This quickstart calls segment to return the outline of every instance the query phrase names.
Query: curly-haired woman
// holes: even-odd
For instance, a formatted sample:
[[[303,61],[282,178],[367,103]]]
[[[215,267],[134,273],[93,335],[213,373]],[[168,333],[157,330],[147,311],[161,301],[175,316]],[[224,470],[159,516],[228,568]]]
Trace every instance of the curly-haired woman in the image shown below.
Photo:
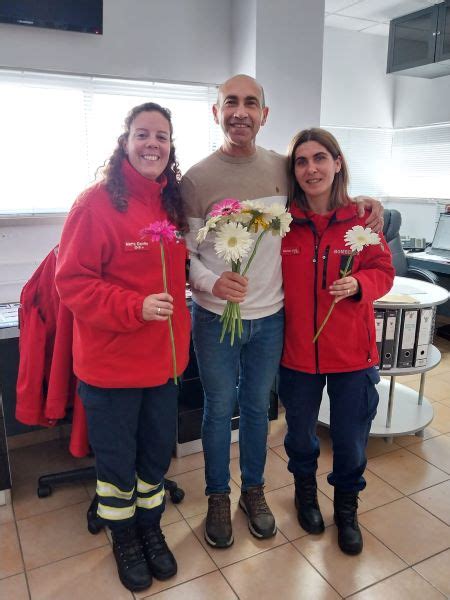
[[[119,575],[124,586],[133,591],[148,588],[154,578],[165,579],[176,573],[177,565],[161,531],[160,521],[164,508],[164,476],[168,468],[175,440],[177,394],[168,318],[172,319],[178,376],[185,368],[188,360],[190,320],[185,300],[185,275],[186,247],[180,236],[164,241],[168,294],[164,290],[160,244],[146,237],[143,232],[151,223],[168,221],[181,232],[187,228],[178,185],[179,175],[172,138],[171,113],[156,103],[146,103],[132,109],[125,120],[125,130],[103,172],[103,180],[84,191],[75,202],[65,224],[59,250],[56,281],[61,300],[74,314],[74,371],[80,382],[79,391],[87,416],[90,443],[95,453],[97,474],[98,514],[110,527]]]

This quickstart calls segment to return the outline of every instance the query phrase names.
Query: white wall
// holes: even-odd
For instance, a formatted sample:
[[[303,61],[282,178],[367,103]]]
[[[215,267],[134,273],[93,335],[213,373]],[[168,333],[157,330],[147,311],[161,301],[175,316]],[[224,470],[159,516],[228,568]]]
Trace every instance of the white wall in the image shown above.
[[[0,303],[18,302],[20,290],[41,261],[59,241],[62,228],[65,218],[61,216],[51,216],[38,218],[28,217],[16,218],[0,217]]]
[[[427,79],[394,75],[395,87],[394,126],[397,128],[426,125],[450,121],[450,75],[433,79]]]
[[[321,125],[365,127],[376,127],[389,128],[393,126],[394,80],[386,74],[387,46],[388,41],[385,37],[325,27],[322,85]],[[299,57],[299,67],[309,57]]]
[[[103,75],[129,78],[211,83],[224,81],[237,71],[244,71],[259,78],[265,86],[271,109],[268,125],[262,129],[257,143],[283,152],[293,132],[300,127],[319,123],[321,86],[324,0],[231,0],[108,0],[104,5],[104,36],[42,29],[0,25],[0,67],[33,69],[68,73]],[[18,300],[20,289],[42,259],[58,241],[63,221],[61,217],[43,218],[35,217],[22,220],[0,219],[0,302],[14,302]],[[301,66],[299,56],[308,58]]]
[[[301,128],[320,124],[320,112],[322,81],[322,59],[324,20],[324,0],[276,0],[259,0],[257,12],[256,55],[256,78],[264,84],[267,100],[270,110],[268,122],[259,135],[259,144],[272,148],[280,152],[285,152],[291,137]]]
[[[256,73],[256,29],[257,7],[257,0],[231,0],[231,71],[233,74],[244,73],[254,77]]]
[[[0,24],[0,65],[5,67],[38,69],[79,74],[93,74],[140,79],[174,80],[209,83],[220,82],[229,76],[231,63],[230,48],[230,0],[106,0],[104,4],[104,32],[102,36],[72,32]]]

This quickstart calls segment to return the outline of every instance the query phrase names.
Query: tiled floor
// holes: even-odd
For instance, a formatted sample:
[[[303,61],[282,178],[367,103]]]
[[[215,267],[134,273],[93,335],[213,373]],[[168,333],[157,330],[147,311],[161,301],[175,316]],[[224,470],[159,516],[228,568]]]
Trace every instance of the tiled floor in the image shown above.
[[[292,476],[287,472],[283,438],[285,427],[283,416],[271,427],[266,475],[267,497],[276,517],[279,529],[275,537],[266,541],[257,540],[249,533],[244,515],[237,505],[239,494],[238,445],[232,446],[232,513],[235,542],[228,550],[213,550],[204,543],[202,531],[207,502],[203,492],[203,456],[199,454],[173,460],[170,473],[186,493],[185,501],[176,506],[168,502],[163,524],[166,537],[178,560],[179,571],[176,577],[166,582],[155,582],[150,589],[135,597],[168,600],[241,599],[314,600],[348,598],[363,600],[436,600],[450,597],[450,342],[438,341],[444,359],[438,368],[428,374],[425,394],[434,405],[435,418],[422,436],[397,436],[391,444],[379,438],[371,438],[368,449],[367,488],[361,495],[360,518],[365,547],[361,555],[349,558],[338,550],[333,522],[332,491],[325,478],[331,467],[331,447],[327,430],[320,428],[322,450],[318,470],[319,498],[327,527],[321,536],[310,536],[298,525],[293,504]],[[35,495],[36,477],[47,471],[64,470],[81,464],[69,457],[65,445],[56,440],[11,451],[14,485],[12,505],[0,507],[0,598],[7,600],[92,600],[119,600],[134,597],[118,582],[109,539],[103,531],[95,536],[87,532],[85,514],[94,490],[92,483],[71,485],[56,489],[51,497],[39,500]],[[407,377],[409,387],[418,389],[418,376]]]

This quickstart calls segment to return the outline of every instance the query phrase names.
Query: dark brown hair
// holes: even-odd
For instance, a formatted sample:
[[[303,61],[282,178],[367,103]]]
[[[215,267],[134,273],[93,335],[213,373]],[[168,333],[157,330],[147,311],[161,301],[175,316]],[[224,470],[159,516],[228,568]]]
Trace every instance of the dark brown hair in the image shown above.
[[[120,212],[126,212],[128,205],[128,193],[122,171],[122,164],[126,156],[124,148],[130,133],[131,126],[135,118],[142,112],[158,112],[168,121],[170,130],[170,150],[168,163],[163,173],[167,180],[162,196],[162,204],[170,220],[182,231],[187,231],[187,222],[183,207],[179,184],[181,176],[173,142],[173,130],[171,112],[167,109],[154,102],[147,102],[131,109],[124,122],[124,132],[119,136],[115,150],[102,170],[106,188],[110,195],[113,206]]]
[[[331,190],[329,208],[332,209],[348,204],[350,198],[347,191],[349,180],[349,174],[347,165],[341,149],[335,137],[329,132],[321,128],[309,128],[301,131],[294,136],[290,143],[288,150],[288,161],[287,165],[289,182],[288,197],[288,205],[293,203],[305,210],[310,208],[304,192],[298,183],[295,176],[295,154],[297,149],[300,145],[309,141],[314,141],[322,145],[330,153],[334,160],[340,159],[341,163],[341,170],[335,174]]]

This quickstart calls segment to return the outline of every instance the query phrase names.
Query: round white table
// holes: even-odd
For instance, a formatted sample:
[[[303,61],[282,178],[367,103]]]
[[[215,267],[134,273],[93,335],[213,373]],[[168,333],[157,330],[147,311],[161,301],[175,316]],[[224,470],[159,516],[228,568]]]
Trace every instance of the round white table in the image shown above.
[[[426,365],[419,367],[408,367],[404,368],[396,367],[386,370],[380,370],[380,376],[391,378],[381,380],[377,387],[379,395],[379,403],[376,416],[372,424],[370,436],[384,437],[391,440],[395,436],[410,434],[420,435],[425,427],[432,421],[434,415],[432,405],[424,396],[425,376],[427,372],[437,366],[442,358],[439,350],[431,343],[428,349]],[[377,308],[403,310],[415,308],[419,309],[431,307],[447,302],[449,295],[449,291],[439,286],[419,280],[401,277],[395,277],[394,285],[389,294],[412,296],[416,302],[410,303],[378,301],[373,304]],[[396,383],[396,377],[420,373],[420,384],[418,392],[406,386]],[[329,426],[329,398],[325,389],[318,417],[319,423]],[[398,340],[397,334],[396,343],[398,347]]]

